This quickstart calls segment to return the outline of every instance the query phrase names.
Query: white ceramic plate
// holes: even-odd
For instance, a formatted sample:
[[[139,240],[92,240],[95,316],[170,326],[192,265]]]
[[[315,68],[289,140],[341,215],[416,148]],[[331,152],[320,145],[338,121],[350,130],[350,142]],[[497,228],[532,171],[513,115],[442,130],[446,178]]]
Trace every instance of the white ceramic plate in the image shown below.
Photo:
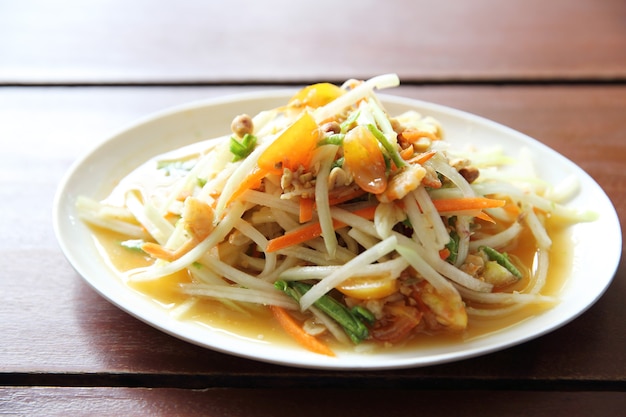
[[[59,243],[68,260],[80,275],[104,297],[132,315],[169,334],[198,345],[230,354],[262,361],[300,367],[328,369],[383,369],[422,366],[458,360],[484,354],[515,345],[550,332],[579,316],[601,296],[611,281],[617,267],[622,247],[619,220],[611,202],[596,182],[572,162],[539,142],[516,131],[477,116],[431,103],[384,95],[380,95],[391,115],[412,108],[425,115],[434,116],[444,125],[447,140],[486,146],[498,142],[510,155],[516,155],[521,147],[528,147],[536,161],[540,176],[555,184],[571,174],[578,175],[582,184],[580,194],[569,205],[586,209],[593,201],[593,209],[601,215],[598,221],[575,225],[572,230],[573,258],[572,271],[561,294],[562,302],[550,310],[501,331],[457,344],[448,344],[442,347],[419,347],[401,352],[368,354],[340,353],[333,359],[301,349],[245,338],[189,322],[175,320],[161,306],[126,286],[102,259],[87,228],[78,218],[75,207],[76,198],[81,194],[103,199],[120,178],[153,156],[196,141],[225,134],[233,117],[241,113],[255,114],[259,111],[283,105],[292,94],[292,90],[250,94],[193,103],[156,114],[142,120],[108,139],[76,162],[60,185],[55,201],[54,224]],[[603,244],[598,246],[597,239],[601,236]]]

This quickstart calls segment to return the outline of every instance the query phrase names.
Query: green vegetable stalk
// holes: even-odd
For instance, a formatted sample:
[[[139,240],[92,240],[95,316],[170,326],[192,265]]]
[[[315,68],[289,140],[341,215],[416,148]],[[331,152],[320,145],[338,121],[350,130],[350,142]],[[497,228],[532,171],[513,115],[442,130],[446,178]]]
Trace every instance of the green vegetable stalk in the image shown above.
[[[343,143],[343,139],[344,141],[345,134],[341,133],[337,133],[328,136],[318,142],[318,146],[329,145],[336,145],[341,146]]]
[[[246,158],[254,149],[256,145],[257,141],[256,135],[249,134],[245,134],[240,142],[233,136],[231,136],[230,141],[230,150],[233,155],[233,162]]]
[[[458,251],[460,238],[457,232],[453,230],[450,233],[450,241],[444,246],[449,250],[450,254],[447,258],[446,261],[452,264],[456,262],[458,255]]]
[[[357,110],[352,113],[345,121],[341,123],[340,127],[342,135],[343,134],[344,134],[353,127],[360,114],[360,110]]]
[[[376,126],[372,124],[368,124],[367,126],[370,131],[382,145],[385,150],[398,168],[401,168],[407,166],[407,163],[405,162],[396,148],[387,138]]]
[[[501,253],[494,249],[490,247],[486,246],[482,246],[478,249],[483,251],[491,261],[496,261],[500,265],[505,268],[515,276],[516,278],[520,279],[524,276],[522,274],[515,266],[510,260],[506,253]]]
[[[363,321],[372,324],[375,318],[372,313],[362,307],[357,307],[351,311],[351,310],[329,295],[324,295],[314,303],[314,306],[321,310],[338,323],[344,330],[353,343],[358,344],[369,337],[369,330]],[[297,281],[289,283],[281,280],[274,284],[276,288],[284,292],[299,302],[301,297],[310,290],[311,285]]]

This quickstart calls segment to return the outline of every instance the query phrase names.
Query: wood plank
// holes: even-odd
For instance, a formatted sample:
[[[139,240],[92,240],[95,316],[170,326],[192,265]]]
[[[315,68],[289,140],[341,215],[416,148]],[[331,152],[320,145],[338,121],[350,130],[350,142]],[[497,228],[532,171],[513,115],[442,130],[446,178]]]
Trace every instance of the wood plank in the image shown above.
[[[626,266],[623,258],[612,286],[597,304],[575,321],[545,337],[496,353],[466,361],[420,369],[350,373],[300,370],[259,363],[213,352],[172,338],[128,316],[95,293],[68,265],[57,247],[50,222],[52,199],[57,183],[73,160],[100,141],[106,133],[160,108],[199,98],[251,90],[243,88],[0,88],[0,226],[3,238],[0,242],[1,299],[0,320],[0,385],[54,385],[58,384],[132,386],[244,387],[263,381],[268,387],[336,387],[391,388],[400,383],[407,387],[492,387],[533,389],[580,389],[587,385],[599,389],[624,389],[626,364],[621,360],[626,343],[626,336],[622,330],[626,312],[621,306],[626,286]],[[488,117],[516,128],[559,150],[587,170],[603,186],[615,204],[622,222],[626,221],[626,173],[623,169],[626,141],[623,114],[626,103],[626,87],[579,86],[575,87],[519,87],[402,87],[394,93],[453,106]]]
[[[261,2],[233,0],[226,3],[183,0],[174,2],[134,1],[91,1],[65,0],[53,3],[40,0],[0,3],[0,84],[87,83],[229,83],[254,82],[271,83],[364,78],[380,73],[397,72],[408,82],[568,80],[626,80],[626,3],[621,0],[555,0],[475,1],[389,0],[383,4],[373,0],[339,2],[328,0],[290,2],[275,0]]]
[[[503,415],[531,415],[536,417],[562,415],[573,417],[595,415],[606,417],[621,416],[626,405],[626,395],[622,392],[501,391],[441,391],[435,390],[419,391],[402,389],[384,390],[331,390],[327,389],[307,390],[257,388],[253,389],[218,389],[200,390],[124,388],[0,388],[0,414],[25,416],[110,415],[153,416],[157,415],[248,416],[262,417],[340,415],[347,417],[378,416],[405,416],[416,412],[433,417],[444,416],[468,416],[499,417]]]

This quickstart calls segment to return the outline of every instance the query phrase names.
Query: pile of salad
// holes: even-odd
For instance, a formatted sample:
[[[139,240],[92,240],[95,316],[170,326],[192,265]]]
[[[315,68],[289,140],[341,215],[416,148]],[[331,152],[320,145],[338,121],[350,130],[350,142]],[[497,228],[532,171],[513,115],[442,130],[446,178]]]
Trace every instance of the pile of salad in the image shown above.
[[[231,133],[156,157],[123,179],[108,197],[100,202],[83,196],[77,202],[83,221],[119,235],[122,247],[140,252],[151,259],[149,264],[122,272],[128,282],[156,281],[182,272],[187,278],[176,286],[186,301],[175,309],[179,312],[208,297],[241,309],[252,304],[269,309],[276,322],[303,347],[320,354],[335,355],[332,346],[370,343],[386,346],[402,344],[422,334],[463,333],[474,318],[506,316],[530,304],[548,307],[559,301],[554,296],[541,294],[549,275],[551,244],[550,225],[592,220],[593,214],[576,212],[560,204],[576,192],[575,180],[553,187],[534,175],[529,158],[507,156],[495,147],[487,150],[454,147],[444,139],[444,127],[434,118],[412,111],[390,116],[374,91],[400,84],[396,74],[386,74],[364,81],[350,80],[339,86],[323,82],[305,87],[282,106],[253,115],[233,115]],[[525,175],[508,175],[503,167],[520,166]],[[517,250],[522,240],[527,248],[523,254]]]

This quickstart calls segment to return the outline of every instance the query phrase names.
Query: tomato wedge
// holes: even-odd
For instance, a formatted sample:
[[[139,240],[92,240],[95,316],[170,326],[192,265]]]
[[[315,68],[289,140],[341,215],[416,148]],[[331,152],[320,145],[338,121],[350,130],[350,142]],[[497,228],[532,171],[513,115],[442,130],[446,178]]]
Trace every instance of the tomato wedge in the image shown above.
[[[284,167],[294,171],[301,165],[308,170],[311,160],[313,151],[317,145],[320,136],[319,127],[313,118],[308,112],[304,112],[300,118],[290,126],[259,156],[258,165],[263,171],[275,174],[282,174]]]
[[[356,183],[365,191],[375,194],[380,194],[386,189],[388,181],[386,174],[386,164],[378,141],[366,126],[357,126],[346,134],[343,144],[344,158],[344,165],[352,174]]]
[[[345,93],[345,91],[335,85],[328,83],[320,83],[316,84],[310,85],[301,90],[289,100],[289,105],[296,106],[307,106],[313,108],[324,106],[338,97]]]
[[[347,296],[362,300],[379,299],[386,297],[396,292],[398,288],[398,284],[397,279],[392,279],[388,274],[382,275],[350,278],[337,287],[340,292]]]

